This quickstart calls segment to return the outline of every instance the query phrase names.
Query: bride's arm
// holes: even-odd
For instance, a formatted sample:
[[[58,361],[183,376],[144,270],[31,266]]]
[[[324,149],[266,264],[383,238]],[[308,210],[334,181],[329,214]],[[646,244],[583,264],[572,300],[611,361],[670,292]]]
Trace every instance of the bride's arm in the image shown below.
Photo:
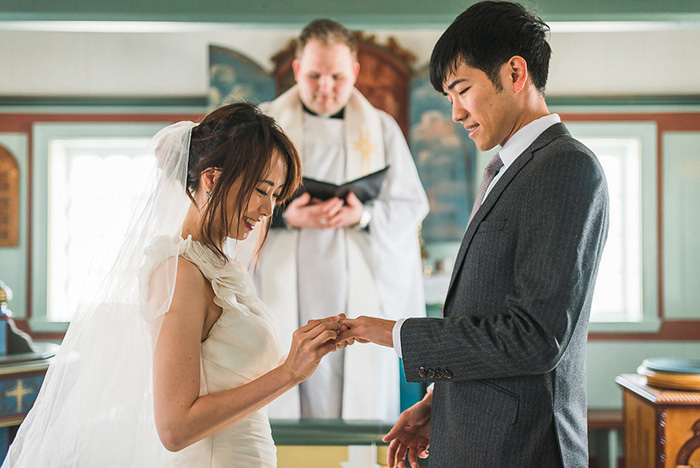
[[[311,375],[322,357],[335,348],[334,340],[340,324],[332,321],[310,323],[295,332],[289,356],[283,364],[245,385],[199,397],[201,337],[208,307],[206,289],[210,286],[197,267],[190,262],[180,260],[177,269],[177,279],[170,309],[164,316],[154,355],[154,407],[157,431],[165,448],[171,451],[178,451],[241,420],[264,406]]]

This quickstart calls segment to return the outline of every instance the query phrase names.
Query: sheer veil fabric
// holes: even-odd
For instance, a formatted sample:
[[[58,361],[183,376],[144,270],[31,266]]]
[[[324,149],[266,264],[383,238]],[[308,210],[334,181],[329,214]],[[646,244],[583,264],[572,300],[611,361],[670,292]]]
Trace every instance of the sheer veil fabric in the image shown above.
[[[183,221],[190,203],[185,191],[191,130],[196,124],[192,122],[179,122],[158,132],[142,157],[156,159],[149,184],[144,186],[118,257],[99,290],[93,297],[82,302],[50,367],[35,404],[20,428],[2,467],[156,467],[161,465],[165,451],[156,433],[153,413],[152,354],[164,313],[168,310],[174,286],[177,263],[177,245],[174,241],[172,253],[159,248],[157,257],[147,248],[164,235],[175,240],[180,238]]]

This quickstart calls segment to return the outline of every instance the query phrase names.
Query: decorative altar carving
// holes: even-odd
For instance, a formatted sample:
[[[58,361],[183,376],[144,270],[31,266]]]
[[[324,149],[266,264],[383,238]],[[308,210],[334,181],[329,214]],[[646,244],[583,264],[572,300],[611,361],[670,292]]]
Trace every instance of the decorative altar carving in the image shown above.
[[[669,390],[649,386],[644,375],[624,374],[617,377],[616,381],[623,389],[625,466],[629,468],[694,468],[700,466],[700,402],[700,392]]]
[[[0,145],[0,247],[17,246],[19,239],[19,167],[13,155],[4,147]]]

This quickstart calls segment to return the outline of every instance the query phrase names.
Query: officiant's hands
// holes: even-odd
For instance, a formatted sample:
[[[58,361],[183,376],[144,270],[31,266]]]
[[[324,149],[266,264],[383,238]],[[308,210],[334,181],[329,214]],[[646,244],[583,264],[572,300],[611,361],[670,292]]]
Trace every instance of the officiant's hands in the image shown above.
[[[432,390],[422,400],[406,410],[402,412],[397,422],[382,440],[390,443],[387,453],[388,468],[406,468],[406,455],[408,455],[408,460],[411,468],[418,468],[418,458],[427,458],[428,454],[430,430],[430,421],[432,402]]]
[[[359,224],[364,207],[358,198],[351,192],[344,200],[337,198],[332,198],[324,201],[311,197],[308,192],[303,194],[289,203],[285,212],[286,221],[290,227],[299,228],[313,228],[320,229],[349,227]]]

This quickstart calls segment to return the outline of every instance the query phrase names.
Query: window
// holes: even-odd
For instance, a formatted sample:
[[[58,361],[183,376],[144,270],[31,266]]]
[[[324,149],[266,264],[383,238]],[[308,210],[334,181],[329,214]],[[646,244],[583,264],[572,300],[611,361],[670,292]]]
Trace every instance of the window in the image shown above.
[[[656,124],[611,122],[605,123],[572,122],[566,124],[573,135],[585,144],[597,155],[606,175],[610,199],[610,220],[608,238],[601,262],[595,289],[591,313],[591,331],[657,331],[660,325],[658,317],[657,254],[657,217]]]
[[[656,127],[655,123],[601,122],[565,122],[574,137],[586,144],[597,156],[606,175],[610,198],[610,221],[608,238],[601,261],[595,289],[591,313],[590,331],[657,331],[659,327],[657,291],[657,226],[656,138]],[[483,173],[483,169],[496,150],[485,153],[478,152],[478,178]]]
[[[34,236],[33,300],[32,327],[44,331],[61,331],[71,319],[81,298],[95,290],[113,262],[132,213],[127,208],[155,166],[152,158],[141,157],[150,137],[164,125],[158,124],[35,124],[34,224],[37,228]]]
[[[640,266],[641,246],[641,211],[640,182],[641,148],[638,138],[581,138],[580,140],[597,155],[605,173],[608,184],[610,203],[610,222],[608,236],[599,271],[592,304],[591,321],[617,322],[641,320],[641,270]]]

